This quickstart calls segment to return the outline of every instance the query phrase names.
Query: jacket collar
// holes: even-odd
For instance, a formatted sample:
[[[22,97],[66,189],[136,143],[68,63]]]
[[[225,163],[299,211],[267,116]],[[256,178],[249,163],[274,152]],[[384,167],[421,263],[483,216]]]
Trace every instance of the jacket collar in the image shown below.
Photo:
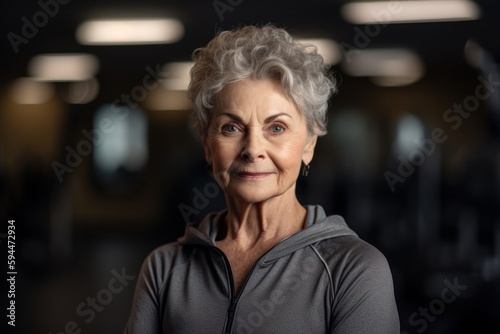
[[[350,229],[342,217],[337,215],[331,216],[326,216],[324,209],[318,205],[306,205],[307,212],[305,228],[299,232],[292,235],[281,241],[268,251],[259,261],[262,264],[268,264],[279,258],[287,255],[297,250],[316,243],[322,240],[348,235],[357,236],[355,232]],[[217,213],[208,214],[199,224],[187,225],[184,236],[177,240],[179,243],[185,245],[202,245],[215,247],[215,241],[219,227],[228,211],[224,210]]]

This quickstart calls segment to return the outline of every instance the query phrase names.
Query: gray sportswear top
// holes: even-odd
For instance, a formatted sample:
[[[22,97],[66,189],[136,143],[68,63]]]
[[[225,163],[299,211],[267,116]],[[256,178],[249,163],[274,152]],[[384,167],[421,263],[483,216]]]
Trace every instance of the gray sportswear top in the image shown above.
[[[346,224],[340,216],[326,216],[321,206],[307,206],[306,227],[301,231],[281,241],[261,257],[254,265],[239,293],[235,295],[230,267],[224,253],[214,245],[219,225],[224,219],[225,211],[209,215],[197,226],[188,226],[185,235],[176,242],[164,245],[151,252],[144,262],[138,279],[131,314],[124,333],[142,334],[177,333],[189,334],[228,333],[306,333],[365,334],[369,333],[392,334],[399,333],[399,319],[394,296],[392,277],[386,259],[377,249],[360,239]]]

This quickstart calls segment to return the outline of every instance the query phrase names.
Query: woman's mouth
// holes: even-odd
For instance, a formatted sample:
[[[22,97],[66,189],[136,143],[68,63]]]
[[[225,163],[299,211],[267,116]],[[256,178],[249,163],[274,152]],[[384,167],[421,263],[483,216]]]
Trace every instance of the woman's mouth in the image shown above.
[[[272,174],[273,173],[265,172],[235,172],[236,176],[246,179],[261,179],[266,177]]]

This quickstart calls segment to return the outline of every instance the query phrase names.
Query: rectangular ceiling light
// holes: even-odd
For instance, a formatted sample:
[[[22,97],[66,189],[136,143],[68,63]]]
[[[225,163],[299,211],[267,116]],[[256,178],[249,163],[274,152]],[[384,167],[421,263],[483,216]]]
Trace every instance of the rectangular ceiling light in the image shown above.
[[[53,97],[55,90],[53,84],[44,82],[40,82],[33,80],[33,78],[24,77],[22,78],[18,78],[12,85],[10,93],[14,102],[18,104],[43,104],[48,102]]]
[[[389,48],[387,49],[366,49],[362,50],[354,57],[351,62],[344,62],[342,67],[345,73],[352,76],[359,77],[370,77],[378,84],[384,86],[399,86],[408,85],[417,81],[424,76],[425,66],[419,55],[409,49],[399,48]]]
[[[336,41],[330,39],[316,38],[317,39],[311,38],[313,39],[297,39],[298,42],[307,45],[311,45],[315,46],[327,65],[333,65],[337,64],[342,60],[342,56],[339,45]]]
[[[411,1],[389,1],[357,2],[349,3],[343,6],[341,10],[342,15],[346,21],[355,24],[370,24],[379,23],[383,24],[398,23],[427,22],[454,21],[463,21],[480,19],[480,9],[478,5],[472,1],[466,0],[413,0]]]
[[[84,22],[77,28],[76,37],[79,43],[86,45],[128,45],[151,44],[160,44],[173,43],[181,39],[184,33],[184,27],[180,21],[175,19],[112,19],[108,20],[92,20]]]
[[[162,80],[163,87],[168,90],[177,91],[187,91],[190,81],[190,71],[194,64],[194,62],[187,62],[173,62],[165,64],[162,68],[162,73],[165,73],[166,78]]]
[[[99,65],[99,61],[94,55],[88,54],[42,54],[31,59],[28,65],[28,72],[30,76],[39,81],[83,81],[92,79],[97,73]]]

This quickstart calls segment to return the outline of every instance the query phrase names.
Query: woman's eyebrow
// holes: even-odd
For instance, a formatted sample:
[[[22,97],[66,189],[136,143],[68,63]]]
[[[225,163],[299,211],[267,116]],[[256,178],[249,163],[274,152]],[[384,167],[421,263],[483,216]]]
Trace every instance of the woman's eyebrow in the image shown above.
[[[292,118],[292,116],[287,113],[283,112],[281,113],[275,114],[268,117],[264,120],[264,123],[269,123],[273,121],[277,118],[281,116],[286,116],[290,118]]]
[[[264,121],[265,124],[269,123],[273,121],[277,118],[281,116],[286,116],[290,118],[293,118],[288,113],[282,112],[267,117]],[[216,118],[220,118],[222,116],[226,116],[240,122],[244,121],[242,119],[242,118],[237,115],[227,112],[223,112],[219,114],[218,114]]]
[[[215,117],[218,118],[219,118],[223,116],[226,116],[240,122],[244,121],[242,119],[242,118],[237,115],[227,112],[222,112]]]

